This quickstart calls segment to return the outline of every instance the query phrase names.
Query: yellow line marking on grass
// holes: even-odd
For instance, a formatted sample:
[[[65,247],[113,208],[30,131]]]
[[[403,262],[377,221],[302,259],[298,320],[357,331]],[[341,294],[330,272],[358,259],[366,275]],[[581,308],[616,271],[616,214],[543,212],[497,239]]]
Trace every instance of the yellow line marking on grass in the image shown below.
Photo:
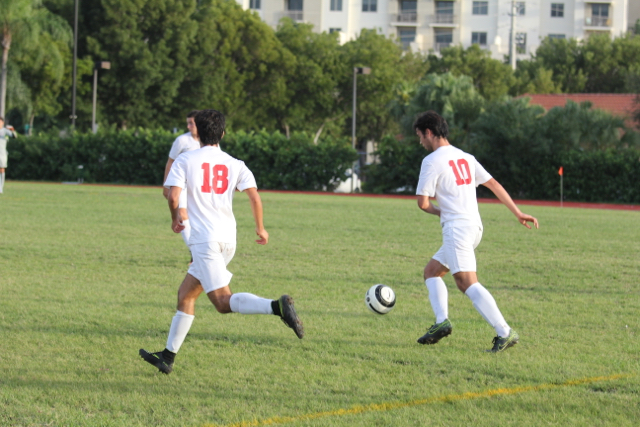
[[[634,374],[616,374],[616,375],[585,378],[566,381],[562,383],[551,383],[534,386],[526,386],[510,388],[502,388],[489,390],[481,392],[468,392],[460,394],[440,396],[406,402],[390,402],[355,406],[351,408],[320,412],[288,417],[282,417],[278,416],[262,420],[245,421],[226,425],[206,424],[202,427],[257,427],[290,423],[300,421],[307,421],[321,418],[360,414],[368,412],[385,411],[442,402],[452,402],[505,395],[512,395],[532,391],[537,391],[592,383],[602,381],[620,379],[634,376]]]

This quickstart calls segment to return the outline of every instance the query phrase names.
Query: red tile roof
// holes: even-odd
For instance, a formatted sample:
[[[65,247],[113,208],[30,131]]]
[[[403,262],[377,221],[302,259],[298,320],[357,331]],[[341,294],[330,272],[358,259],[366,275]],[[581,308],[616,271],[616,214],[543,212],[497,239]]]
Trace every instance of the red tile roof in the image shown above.
[[[604,110],[618,116],[626,118],[627,125],[633,128],[634,124],[631,118],[635,110],[639,108],[640,104],[636,104],[637,94],[615,94],[593,93],[582,93],[578,94],[526,94],[521,96],[530,98],[530,105],[539,105],[548,110],[557,106],[565,106],[569,99],[577,103],[588,101],[592,102],[592,108]]]

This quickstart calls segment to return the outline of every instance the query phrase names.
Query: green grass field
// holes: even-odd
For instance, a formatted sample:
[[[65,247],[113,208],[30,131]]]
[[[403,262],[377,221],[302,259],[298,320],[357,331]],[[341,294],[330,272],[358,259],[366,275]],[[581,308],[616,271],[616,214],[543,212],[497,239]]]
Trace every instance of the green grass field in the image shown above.
[[[503,205],[480,205],[485,227],[484,240],[477,250],[480,281],[491,291],[508,322],[520,333],[521,343],[502,354],[487,354],[494,333],[447,275],[453,334],[434,346],[421,346],[415,342],[434,321],[421,269],[442,242],[437,218],[420,212],[413,200],[296,194],[262,193],[270,242],[266,247],[255,244],[250,209],[245,194],[236,195],[235,210],[239,228],[237,253],[229,268],[234,274],[231,290],[275,298],[286,292],[293,296],[307,333],[301,341],[274,316],[219,315],[203,295],[197,304],[195,321],[169,377],[140,360],[137,349],[162,350],[175,308],[176,292],[190,257],[179,235],[171,233],[168,210],[159,188],[57,185],[8,182],[0,199],[0,426],[506,426],[633,426],[640,417],[640,235],[639,212],[522,206],[522,210],[539,218],[540,230],[524,229]],[[389,315],[376,316],[363,303],[364,292],[375,283],[389,284],[397,293],[397,305]]]

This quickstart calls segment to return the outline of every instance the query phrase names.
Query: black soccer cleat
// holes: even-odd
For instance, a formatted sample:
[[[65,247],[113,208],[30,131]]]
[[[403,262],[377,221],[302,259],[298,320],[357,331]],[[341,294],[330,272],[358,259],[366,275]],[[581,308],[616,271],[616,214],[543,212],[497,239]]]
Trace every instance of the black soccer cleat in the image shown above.
[[[150,353],[143,349],[139,349],[139,354],[145,361],[159,369],[159,371],[165,374],[168,374],[172,372],[173,362],[168,363],[163,356],[162,352]]]
[[[519,342],[519,335],[515,330],[511,329],[507,337],[502,337],[498,336],[494,337],[492,342],[493,344],[493,348],[485,351],[495,353],[501,352],[513,346]]]
[[[441,339],[445,337],[450,335],[452,331],[452,326],[449,320],[447,319],[441,323],[437,323],[431,326],[425,335],[424,335],[417,340],[418,343],[428,345],[435,344]]]
[[[283,322],[289,327],[294,330],[295,333],[299,339],[302,339],[304,335],[304,330],[303,325],[296,313],[293,300],[290,296],[284,295],[279,298],[278,302],[280,310],[280,316]]]

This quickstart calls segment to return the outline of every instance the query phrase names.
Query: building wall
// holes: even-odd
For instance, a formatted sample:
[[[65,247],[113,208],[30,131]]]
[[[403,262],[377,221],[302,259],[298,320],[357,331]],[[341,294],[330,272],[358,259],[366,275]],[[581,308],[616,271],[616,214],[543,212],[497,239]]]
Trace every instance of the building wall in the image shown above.
[[[342,0],[342,11],[330,11],[331,0],[303,0],[302,22],[311,23],[317,31],[324,32],[339,28],[342,43],[356,38],[363,29],[376,29],[382,34],[400,39],[400,33],[409,34],[415,30],[414,41],[405,43],[406,48],[423,52],[437,51],[442,45],[436,44],[436,33],[451,32],[451,44],[469,47],[472,43],[472,33],[486,33],[486,43],[480,46],[490,51],[493,57],[501,60],[509,54],[510,46],[512,5],[510,0],[488,0],[488,15],[473,15],[473,0],[453,0],[453,22],[445,22],[436,12],[440,0],[417,0],[417,18],[410,22],[399,16],[401,0],[377,0],[377,12],[362,12],[363,0]],[[640,16],[640,0],[525,0],[525,16],[515,16],[515,33],[526,34],[526,46],[523,52],[517,54],[518,59],[529,59],[543,39],[551,34],[582,40],[593,34],[605,33],[615,37],[622,35]],[[260,17],[275,29],[282,17],[286,16],[285,5],[287,0],[261,0]],[[609,4],[609,19],[604,23],[590,18],[593,4]],[[551,17],[552,4],[564,4],[563,17]],[[236,0],[246,10],[249,6],[249,0]]]

